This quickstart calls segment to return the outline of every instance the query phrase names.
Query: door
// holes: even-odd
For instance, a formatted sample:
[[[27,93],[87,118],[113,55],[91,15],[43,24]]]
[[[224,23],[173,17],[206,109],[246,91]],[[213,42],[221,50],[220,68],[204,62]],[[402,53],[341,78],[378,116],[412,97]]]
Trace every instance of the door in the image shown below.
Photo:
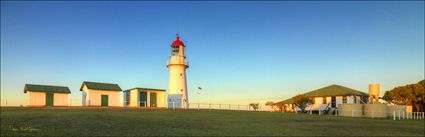
[[[53,97],[53,93],[46,93],[46,104],[45,102],[46,106],[53,106],[53,100],[54,102]]]
[[[150,93],[150,107],[157,107],[157,94],[155,93]]]
[[[333,96],[331,98],[331,106],[332,108],[336,108],[336,98],[337,97]]]
[[[101,95],[101,106],[108,106],[108,95]]]
[[[139,92],[139,106],[141,106],[146,107],[147,105],[147,92]]]

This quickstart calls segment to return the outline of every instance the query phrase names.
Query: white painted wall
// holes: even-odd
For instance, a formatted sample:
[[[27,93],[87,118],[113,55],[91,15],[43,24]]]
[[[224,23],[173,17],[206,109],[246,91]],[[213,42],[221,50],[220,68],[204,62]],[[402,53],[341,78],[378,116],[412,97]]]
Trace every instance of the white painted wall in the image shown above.
[[[54,100],[53,98],[54,102],[53,102],[54,104],[52,105],[57,106],[68,106],[68,98],[69,94],[63,93],[54,93],[53,96]]]
[[[332,102],[331,97],[326,97],[326,99],[327,103],[331,103]]]
[[[129,106],[139,106],[139,97],[140,97],[137,89],[134,89],[130,91],[130,102]]]
[[[44,92],[35,92],[27,91],[26,95],[27,99],[27,106],[45,106],[46,97],[46,93]]]
[[[170,60],[168,62],[167,66],[169,70],[168,92],[169,96],[172,95],[181,95],[181,100],[180,97],[178,99],[174,98],[169,98],[170,99],[174,102],[179,101],[181,101],[181,103],[175,103],[177,104],[181,104],[181,106],[177,106],[175,107],[187,108],[189,100],[188,99],[187,90],[186,75],[186,71],[185,71],[187,67],[185,62],[186,62],[184,55],[184,51],[183,53],[184,47],[180,45],[180,50],[178,55],[176,56],[170,56]],[[173,96],[176,97],[178,96]]]
[[[342,104],[342,96],[336,96],[336,106],[337,108],[339,104]]]
[[[101,95],[108,95],[108,105],[111,106],[122,106],[121,103],[120,99],[121,91],[112,91],[96,90],[88,89],[86,85],[84,85],[83,90],[84,91],[87,93],[86,98],[86,106],[101,106]]]
[[[147,94],[147,102],[146,102],[148,107],[150,107],[150,93],[156,93],[157,95],[157,107],[166,107],[166,92],[162,91],[150,90],[146,90]],[[130,90],[130,102],[129,106],[132,107],[138,107],[139,105],[139,97],[141,96],[138,94],[142,92],[137,90],[139,89],[132,89],[134,90]]]

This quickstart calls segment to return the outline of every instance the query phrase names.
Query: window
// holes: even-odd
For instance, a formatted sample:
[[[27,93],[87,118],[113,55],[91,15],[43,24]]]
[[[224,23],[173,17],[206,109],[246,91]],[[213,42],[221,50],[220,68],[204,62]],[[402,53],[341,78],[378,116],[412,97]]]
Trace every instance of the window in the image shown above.
[[[343,96],[342,103],[347,103],[347,97],[345,96]]]
[[[181,92],[183,92],[183,89],[181,89]]]
[[[327,101],[326,96],[325,98],[324,96],[322,100],[324,105],[325,103],[326,105]]]
[[[171,51],[171,56],[177,56],[179,52],[179,46],[172,46]]]
[[[357,99],[356,96],[352,96],[354,97],[354,103],[357,103]]]
[[[182,73],[180,73],[180,76],[182,76]]]
[[[311,104],[315,104],[315,98],[310,98],[310,100]]]

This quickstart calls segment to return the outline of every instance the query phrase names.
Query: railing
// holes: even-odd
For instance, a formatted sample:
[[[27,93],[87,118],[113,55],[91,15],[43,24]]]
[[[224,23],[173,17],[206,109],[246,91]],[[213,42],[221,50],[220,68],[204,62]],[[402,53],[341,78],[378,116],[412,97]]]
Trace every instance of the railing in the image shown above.
[[[274,111],[273,109],[268,106],[258,106],[258,108],[256,109],[249,105],[233,104],[226,104],[208,103],[189,103],[188,108],[189,109],[201,110],[199,109],[208,110],[231,110],[250,111]],[[175,102],[168,102],[169,106],[168,109],[179,109],[182,107],[178,107]]]
[[[183,59],[184,60],[168,60],[166,64],[168,67],[168,65],[177,64],[184,64],[185,66],[189,66],[189,62],[187,60]]]
[[[407,112],[399,110],[394,111],[390,111],[370,110],[340,110],[336,109],[335,112],[335,116],[357,117],[369,117],[373,119],[376,118],[391,118],[394,120],[403,120],[407,119],[420,120],[425,119],[425,112]]]

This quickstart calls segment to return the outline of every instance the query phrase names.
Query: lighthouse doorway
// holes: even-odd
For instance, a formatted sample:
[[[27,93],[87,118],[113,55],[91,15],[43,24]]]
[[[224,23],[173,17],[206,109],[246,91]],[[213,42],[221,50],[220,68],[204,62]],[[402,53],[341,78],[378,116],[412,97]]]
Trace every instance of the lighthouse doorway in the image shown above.
[[[172,94],[168,95],[168,107],[171,108],[182,108],[182,94]]]

